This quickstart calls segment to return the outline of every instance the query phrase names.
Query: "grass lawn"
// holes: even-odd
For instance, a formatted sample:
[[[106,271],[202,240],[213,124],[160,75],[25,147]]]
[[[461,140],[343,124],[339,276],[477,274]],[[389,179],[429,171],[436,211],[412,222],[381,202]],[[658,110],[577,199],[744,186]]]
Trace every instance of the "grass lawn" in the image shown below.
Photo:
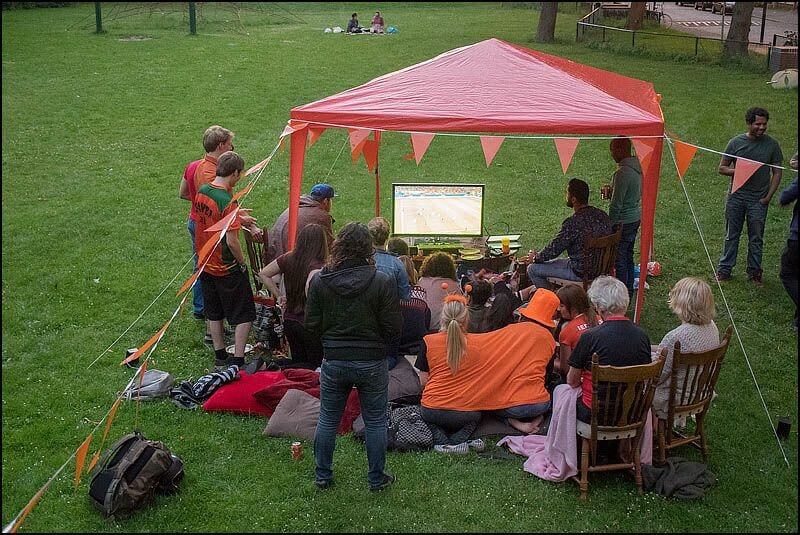
[[[798,92],[772,90],[767,72],[656,58],[575,44],[571,5],[558,16],[557,44],[532,44],[537,12],[494,4],[287,4],[245,14],[242,28],[229,12],[204,11],[195,37],[188,36],[185,15],[139,11],[128,15],[105,4],[107,34],[94,35],[91,2],[71,8],[3,11],[2,236],[2,522],[7,524],[92,430],[130,378],[130,370],[118,366],[125,348],[140,345],[162,326],[178,303],[173,294],[191,271],[187,269],[119,343],[90,369],[86,369],[139,315],[188,261],[187,204],[177,196],[183,165],[202,155],[201,132],[217,123],[236,131],[235,146],[249,166],[263,159],[274,146],[293,106],[319,99],[460,46],[495,37],[651,82],[660,94],[668,129],[684,140],[719,150],[744,129],[743,110],[757,104],[771,111],[770,132],[781,143],[786,160],[797,148]],[[734,277],[724,288],[772,419],[788,415],[794,425],[784,446],[792,467],[785,466],[738,343],[732,343],[716,389],[720,392],[708,419],[709,465],[719,482],[702,501],[684,502],[636,493],[632,475],[612,473],[590,476],[589,502],[580,503],[575,483],[550,484],[522,471],[522,459],[511,461],[445,457],[435,453],[388,454],[388,467],[400,480],[390,491],[374,495],[366,491],[364,448],[349,437],[339,438],[335,462],[337,485],[325,494],[314,490],[311,443],[302,462],[291,461],[288,439],[265,439],[263,419],[183,411],[167,401],[142,404],[138,420],[145,435],[164,442],[187,463],[183,490],[125,521],[106,521],[89,505],[86,480],[73,489],[70,464],[21,527],[31,531],[582,531],[797,531],[797,337],[791,326],[791,304],[777,276],[791,212],[773,205],[767,219],[763,290],[744,281],[744,243]],[[563,202],[564,178],[551,140],[507,140],[488,170],[477,139],[437,136],[419,167],[401,157],[409,150],[408,136],[389,133],[382,144],[383,207],[388,211],[391,181],[487,183],[486,226],[491,233],[510,227],[523,234],[524,246],[544,246],[570,212]],[[664,154],[653,252],[664,273],[652,279],[642,323],[655,344],[677,323],[665,304],[670,285],[683,276],[712,274],[668,153]],[[308,151],[304,187],[325,179],[337,188],[335,230],[350,220],[369,220],[374,196],[367,167],[338,157],[346,133],[330,130]],[[716,173],[719,156],[699,152],[685,180],[715,262],[722,248],[725,179]],[[170,371],[177,380],[200,376],[211,362],[199,322],[184,312],[159,344],[151,367]],[[287,203],[288,152],[278,154],[246,201],[262,224],[271,224]],[[583,141],[568,174],[586,178],[595,194],[615,169],[605,141]],[[383,38],[322,34],[325,26],[344,25],[355,9],[366,22],[377,7],[399,34]],[[135,427],[136,407],[122,404],[108,443]],[[717,293],[720,332],[731,322]],[[680,449],[677,454],[699,459],[692,449]],[[151,40],[124,40],[134,34]]]

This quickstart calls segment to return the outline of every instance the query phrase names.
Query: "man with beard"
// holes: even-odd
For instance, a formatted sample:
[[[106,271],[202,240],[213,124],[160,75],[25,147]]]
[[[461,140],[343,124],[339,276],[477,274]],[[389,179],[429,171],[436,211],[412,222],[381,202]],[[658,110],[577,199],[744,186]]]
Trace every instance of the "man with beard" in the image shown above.
[[[576,178],[569,181],[566,194],[566,204],[575,212],[562,223],[561,230],[549,244],[539,252],[532,250],[528,258],[527,274],[532,284],[539,288],[552,289],[546,277],[553,277],[576,281],[582,281],[582,259],[584,239],[609,235],[612,231],[612,224],[608,215],[603,211],[588,204],[589,196],[589,185],[584,181]],[[563,251],[568,253],[568,258],[558,258]]]

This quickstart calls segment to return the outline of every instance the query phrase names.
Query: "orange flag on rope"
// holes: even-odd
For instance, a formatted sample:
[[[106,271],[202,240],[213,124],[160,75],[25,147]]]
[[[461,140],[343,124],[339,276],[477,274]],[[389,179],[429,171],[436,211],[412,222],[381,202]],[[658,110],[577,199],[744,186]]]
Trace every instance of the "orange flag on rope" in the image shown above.
[[[271,159],[271,157],[268,157],[263,160],[249,169],[245,172],[245,176],[248,176],[253,173],[257,172],[267,165]]]
[[[48,482],[37,492],[24,508],[19,517],[7,531],[11,533],[17,533],[18,529],[28,515],[40,500],[42,496],[49,486],[50,482]],[[6,532],[5,527],[3,532]]]
[[[237,201],[242,197],[247,194],[251,191],[254,185],[253,181],[241,190],[235,193],[232,197],[232,201]]]
[[[480,140],[484,154],[487,167],[489,167],[505,138],[501,136],[480,136]]]
[[[647,174],[652,157],[653,152],[658,141],[656,138],[634,138],[631,140],[636,152],[637,158],[639,159],[642,169],[643,176]]]
[[[170,318],[159,331],[155,334],[141,347],[133,354],[122,361],[119,365],[124,365],[132,361],[136,360],[146,351],[155,344],[157,340],[161,337],[168,327],[171,321]]]
[[[106,424],[101,442],[105,442],[106,439],[111,427],[116,414],[118,408],[121,402],[121,398],[118,398],[112,406],[107,419]]]
[[[748,181],[755,171],[759,169],[763,164],[755,161],[738,158],[735,164],[735,169],[732,186],[731,193],[735,192]]]
[[[574,155],[577,146],[580,140],[576,138],[553,138],[561,164],[563,173],[566,174]]]
[[[356,153],[357,150],[361,151],[359,147],[363,148],[362,142],[368,138],[371,132],[370,130],[366,129],[358,129],[352,128],[348,130],[349,134],[349,138],[351,149],[351,153]],[[357,159],[357,155],[353,157]]]
[[[76,453],[76,466],[74,480],[74,485],[76,486],[80,483],[81,475],[90,443],[91,443],[93,436],[91,433],[79,447]]]
[[[198,252],[198,266],[202,266],[212,251],[220,241],[221,229],[216,235],[211,237]]]
[[[682,180],[691,163],[694,156],[697,150],[696,146],[685,143],[678,140],[675,140],[674,144],[679,178]]]
[[[429,133],[421,133],[417,134],[411,134],[411,141],[417,166],[426,152],[435,134]]]
[[[373,173],[377,165],[378,151],[378,141],[374,140],[364,140],[363,152],[364,158],[369,171]]]
[[[86,468],[86,473],[92,472],[91,471],[97,463],[98,462],[101,455],[101,449],[98,449],[98,451],[94,453],[89,463]]]
[[[198,279],[202,272],[203,271],[199,270],[194,273],[187,279],[176,293],[176,297],[180,295],[189,289],[195,282]]]
[[[141,389],[141,386],[143,382],[144,375],[146,371],[148,366],[148,362],[144,361],[141,366],[139,374],[139,389]],[[137,402],[139,398],[139,397],[137,393]]]
[[[313,146],[322,134],[327,128],[321,127],[309,127],[309,147]]]
[[[301,130],[308,126],[308,122],[302,122],[290,120],[280,136],[282,138],[293,133],[293,132]]]
[[[211,232],[220,231],[227,226],[228,226],[232,219],[238,215],[238,209],[234,209],[231,213],[223,218],[218,222],[205,230],[205,232]]]
[[[362,154],[364,147],[368,140],[363,140],[357,144],[351,153],[352,163],[355,164],[358,160]]]

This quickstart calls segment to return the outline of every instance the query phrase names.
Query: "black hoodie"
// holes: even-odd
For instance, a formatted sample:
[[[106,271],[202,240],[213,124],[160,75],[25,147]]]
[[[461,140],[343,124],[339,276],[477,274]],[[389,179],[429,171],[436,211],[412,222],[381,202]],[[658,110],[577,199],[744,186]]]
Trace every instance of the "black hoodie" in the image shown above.
[[[402,315],[400,311],[395,281],[387,275],[377,271],[374,266],[363,263],[354,266],[350,263],[332,271],[327,267],[313,277],[309,287],[305,313],[305,327],[321,336],[324,358],[334,360],[378,360],[386,357],[390,349],[398,343],[402,328]]]

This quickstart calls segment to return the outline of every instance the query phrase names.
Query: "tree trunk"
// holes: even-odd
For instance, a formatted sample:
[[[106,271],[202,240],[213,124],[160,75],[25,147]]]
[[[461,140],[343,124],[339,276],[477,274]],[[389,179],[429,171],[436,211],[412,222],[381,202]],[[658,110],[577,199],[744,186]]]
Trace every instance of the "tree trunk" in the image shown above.
[[[633,30],[638,30],[642,28],[646,6],[646,2],[631,2],[626,25],[626,29]]]
[[[547,42],[553,42],[558,8],[558,2],[543,2],[539,19],[535,41],[542,43]]]
[[[751,25],[751,19],[755,3],[753,2],[735,2],[731,18],[731,24],[723,48],[723,55],[728,57],[748,55],[748,44]]]

